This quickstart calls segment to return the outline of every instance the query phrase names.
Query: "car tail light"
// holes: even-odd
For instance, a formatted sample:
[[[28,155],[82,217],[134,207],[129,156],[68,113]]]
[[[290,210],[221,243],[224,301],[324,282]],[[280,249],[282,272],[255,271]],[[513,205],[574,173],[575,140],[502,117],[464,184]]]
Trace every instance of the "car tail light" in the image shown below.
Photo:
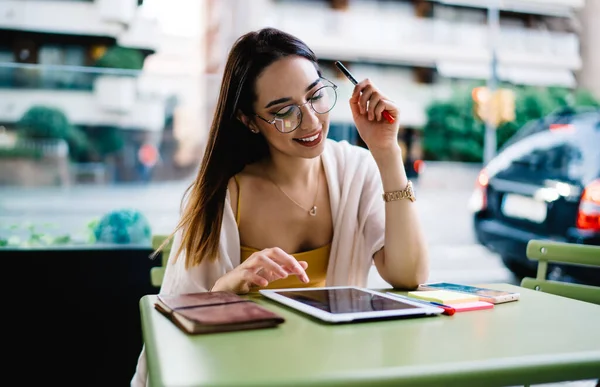
[[[481,211],[487,208],[487,187],[489,183],[489,178],[486,170],[484,169],[480,171],[475,184],[475,188],[470,200],[469,206],[472,211],[476,212]]]
[[[600,231],[600,179],[597,179],[586,186],[581,199],[577,219],[577,228],[584,230]]]
[[[558,131],[565,132],[574,132],[575,130],[575,126],[571,124],[550,124],[549,129],[552,132],[560,132]]]

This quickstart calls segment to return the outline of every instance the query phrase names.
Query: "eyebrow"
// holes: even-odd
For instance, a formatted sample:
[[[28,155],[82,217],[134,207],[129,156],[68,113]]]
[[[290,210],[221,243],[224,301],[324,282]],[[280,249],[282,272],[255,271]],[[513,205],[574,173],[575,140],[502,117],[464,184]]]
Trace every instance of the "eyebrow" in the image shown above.
[[[293,99],[290,97],[284,97],[286,98],[282,98],[269,102],[265,107],[265,108],[269,108],[269,107],[285,102],[290,101]],[[307,87],[305,91],[307,92],[309,91],[317,85],[321,80],[321,78],[319,78],[313,82]]]

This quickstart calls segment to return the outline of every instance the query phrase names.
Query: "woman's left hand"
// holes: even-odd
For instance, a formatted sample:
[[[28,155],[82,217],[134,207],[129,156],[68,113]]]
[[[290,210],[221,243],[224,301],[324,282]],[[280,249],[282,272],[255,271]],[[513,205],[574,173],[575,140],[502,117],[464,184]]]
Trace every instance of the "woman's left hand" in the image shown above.
[[[398,107],[375,87],[369,79],[366,79],[356,85],[350,100],[350,105],[354,121],[361,137],[371,152],[386,151],[398,147],[399,113]],[[382,114],[385,109],[394,119],[394,123],[390,123],[384,118]]]

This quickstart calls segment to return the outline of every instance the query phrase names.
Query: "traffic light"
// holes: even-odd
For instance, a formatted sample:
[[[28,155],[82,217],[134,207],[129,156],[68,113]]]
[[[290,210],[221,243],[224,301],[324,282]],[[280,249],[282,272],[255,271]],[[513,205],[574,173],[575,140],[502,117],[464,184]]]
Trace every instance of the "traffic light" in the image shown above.
[[[472,89],[473,109],[473,113],[476,117],[482,121],[486,122],[489,116],[490,102],[490,90],[486,87],[476,87]]]
[[[509,89],[500,89],[495,92],[496,106],[496,110],[498,113],[498,124],[506,122],[510,122],[515,120],[515,96],[513,91]]]
[[[501,123],[513,121],[515,118],[515,97],[513,91],[509,89],[498,89],[493,93],[486,87],[477,87],[472,89],[473,107],[473,114],[479,119],[484,122],[488,122],[496,126],[500,125]]]

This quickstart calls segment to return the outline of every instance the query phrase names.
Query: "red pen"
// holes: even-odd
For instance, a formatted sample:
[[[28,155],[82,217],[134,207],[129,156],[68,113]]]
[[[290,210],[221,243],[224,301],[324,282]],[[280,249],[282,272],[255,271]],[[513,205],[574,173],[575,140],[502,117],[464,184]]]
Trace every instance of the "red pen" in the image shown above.
[[[357,81],[349,71],[340,61],[336,61],[335,64],[346,77],[355,85],[358,83]],[[382,111],[382,115],[389,123],[393,123],[396,121],[395,120],[387,110]]]
[[[449,316],[452,316],[454,313],[455,315],[456,310],[455,308],[442,304],[435,302],[431,302],[429,303],[433,305],[441,308],[444,310],[443,314],[445,314]]]

